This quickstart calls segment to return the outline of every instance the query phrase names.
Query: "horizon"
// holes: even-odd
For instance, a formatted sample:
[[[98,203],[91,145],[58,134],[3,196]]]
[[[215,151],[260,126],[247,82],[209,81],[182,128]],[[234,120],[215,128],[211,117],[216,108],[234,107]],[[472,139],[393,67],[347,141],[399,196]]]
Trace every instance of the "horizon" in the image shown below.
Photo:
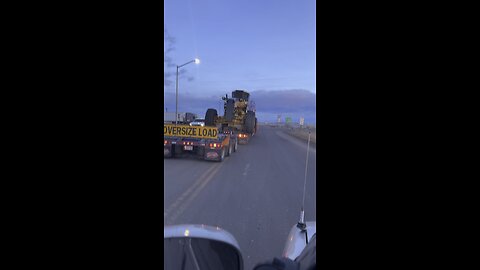
[[[255,101],[258,121],[263,122],[275,122],[279,113],[283,118],[290,116],[293,122],[303,116],[307,124],[316,123],[316,56],[315,1],[275,1],[271,0],[231,2],[216,0],[202,2],[187,0],[166,0],[164,3],[165,13],[164,44],[164,111],[175,112],[175,87],[176,67],[196,58],[200,58],[200,64],[191,63],[179,69],[179,94],[178,112],[194,112],[203,116],[208,108],[219,108],[221,97],[237,89],[244,89],[251,94],[251,100]]]

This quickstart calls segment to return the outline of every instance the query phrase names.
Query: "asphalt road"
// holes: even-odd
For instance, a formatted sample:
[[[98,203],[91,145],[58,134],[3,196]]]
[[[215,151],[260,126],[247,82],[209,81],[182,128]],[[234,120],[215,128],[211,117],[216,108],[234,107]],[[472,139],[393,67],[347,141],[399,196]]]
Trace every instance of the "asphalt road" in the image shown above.
[[[203,224],[221,227],[234,235],[240,246],[245,264],[245,269],[253,269],[254,265],[281,255],[291,228],[299,219],[304,186],[304,175],[307,146],[306,142],[286,134],[274,127],[261,126],[258,133],[252,138],[248,145],[239,145],[238,151],[225,159],[222,163],[204,161],[192,158],[180,159],[164,159],[164,206],[164,225],[189,224]],[[305,217],[307,221],[316,221],[316,149],[310,147],[305,202]]]

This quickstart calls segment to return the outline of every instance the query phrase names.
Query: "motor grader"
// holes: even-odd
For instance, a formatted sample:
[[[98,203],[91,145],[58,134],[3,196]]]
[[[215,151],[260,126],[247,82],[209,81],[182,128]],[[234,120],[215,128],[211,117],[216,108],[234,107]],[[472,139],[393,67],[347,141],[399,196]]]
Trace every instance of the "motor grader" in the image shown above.
[[[240,144],[246,144],[249,140],[257,131],[257,119],[255,115],[255,109],[252,102],[249,99],[250,94],[243,90],[235,90],[229,99],[228,94],[221,99],[224,101],[224,112],[223,116],[219,116],[216,109],[210,108],[207,111],[205,117],[205,126],[217,126],[222,132],[227,133],[236,134]]]

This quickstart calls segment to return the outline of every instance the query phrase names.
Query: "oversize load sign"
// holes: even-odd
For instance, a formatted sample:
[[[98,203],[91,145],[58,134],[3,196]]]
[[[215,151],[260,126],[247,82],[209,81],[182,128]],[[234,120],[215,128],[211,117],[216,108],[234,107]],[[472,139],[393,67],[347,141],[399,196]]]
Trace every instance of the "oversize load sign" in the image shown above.
[[[217,139],[218,131],[217,127],[203,127],[199,126],[179,125],[170,125],[166,124],[164,127],[164,136],[185,137],[195,138],[210,139]]]

